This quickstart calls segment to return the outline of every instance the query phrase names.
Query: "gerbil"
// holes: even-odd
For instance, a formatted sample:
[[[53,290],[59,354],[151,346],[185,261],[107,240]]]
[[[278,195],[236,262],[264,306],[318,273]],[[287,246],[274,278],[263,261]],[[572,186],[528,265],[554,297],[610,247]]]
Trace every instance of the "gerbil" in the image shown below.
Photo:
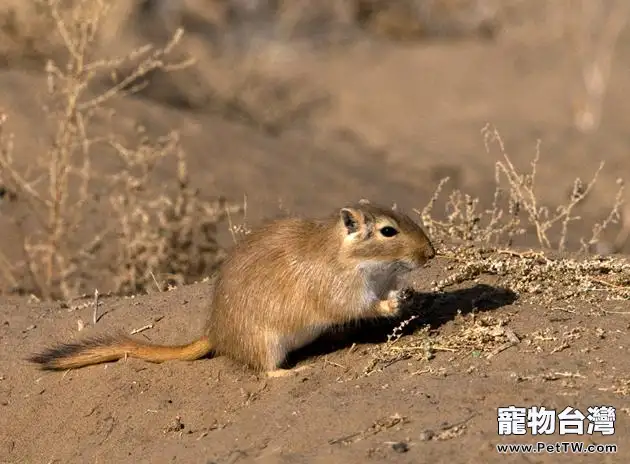
[[[390,317],[399,314],[402,292],[396,289],[397,279],[402,275],[423,265],[435,255],[434,247],[422,229],[408,216],[391,208],[380,207],[363,200],[354,205],[341,208],[335,214],[323,219],[280,219],[269,223],[249,234],[233,248],[219,270],[211,303],[208,309],[208,321],[202,336],[189,344],[177,346],[154,345],[123,336],[112,336],[59,345],[32,356],[28,359],[48,370],[60,370],[117,360],[128,356],[154,362],[173,360],[195,360],[209,354],[224,355],[271,376],[279,376],[295,371],[281,368],[288,353],[308,344],[327,329],[335,325],[365,318]]]

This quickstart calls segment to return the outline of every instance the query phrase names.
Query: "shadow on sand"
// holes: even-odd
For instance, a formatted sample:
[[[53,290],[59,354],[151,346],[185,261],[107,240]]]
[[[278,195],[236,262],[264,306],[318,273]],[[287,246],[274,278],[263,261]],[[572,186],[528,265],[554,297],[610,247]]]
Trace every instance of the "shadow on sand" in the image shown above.
[[[290,354],[287,359],[285,367],[290,367],[310,357],[323,355],[349,347],[353,344],[376,344],[386,342],[388,336],[403,321],[408,319],[412,316],[418,316],[403,328],[402,335],[410,335],[416,330],[427,325],[432,329],[436,329],[447,322],[454,319],[459,312],[463,315],[474,311],[478,313],[492,311],[513,303],[518,298],[517,294],[507,289],[483,284],[479,284],[472,287],[439,294],[414,292],[406,304],[402,315],[396,318],[371,321],[361,321],[349,326],[341,327],[323,335],[309,345]]]

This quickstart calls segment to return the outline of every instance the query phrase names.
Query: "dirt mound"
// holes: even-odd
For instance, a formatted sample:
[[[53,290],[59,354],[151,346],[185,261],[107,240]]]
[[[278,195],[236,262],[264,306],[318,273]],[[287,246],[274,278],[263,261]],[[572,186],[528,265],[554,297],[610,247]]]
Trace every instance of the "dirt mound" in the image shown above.
[[[590,261],[591,269],[570,257],[499,253],[474,249],[449,249],[428,268],[409,278],[425,296],[418,307],[422,316],[401,330],[392,325],[360,327],[341,340],[322,339],[295,360],[310,367],[296,378],[262,379],[223,358],[157,365],[131,360],[61,373],[41,373],[22,359],[49,343],[121,329],[153,341],[178,344],[194,338],[201,328],[210,290],[207,282],[131,299],[102,298],[96,327],[92,326],[92,299],[74,301],[64,306],[5,298],[0,315],[1,352],[0,363],[1,451],[5,462],[83,462],[95,459],[122,462],[296,462],[424,462],[428,460],[460,462],[504,462],[507,456],[496,452],[496,443],[554,443],[556,437],[498,436],[497,407],[542,406],[560,413],[568,406],[587,414],[588,406],[616,406],[615,436],[590,435],[566,436],[559,440],[618,445],[615,459],[622,460],[627,452],[617,438],[628,431],[624,402],[629,392],[628,357],[618,355],[624,349],[627,309],[621,301],[608,298],[622,291],[614,279],[594,277],[605,267],[619,277],[628,273],[613,262]],[[557,292],[554,270],[590,281],[594,287],[573,294]],[[581,462],[593,462],[606,457],[574,456]],[[557,462],[554,454],[539,455],[540,462]],[[476,262],[478,272],[469,272]],[[432,303],[425,297],[433,291]],[[509,290],[521,286],[519,294]]]

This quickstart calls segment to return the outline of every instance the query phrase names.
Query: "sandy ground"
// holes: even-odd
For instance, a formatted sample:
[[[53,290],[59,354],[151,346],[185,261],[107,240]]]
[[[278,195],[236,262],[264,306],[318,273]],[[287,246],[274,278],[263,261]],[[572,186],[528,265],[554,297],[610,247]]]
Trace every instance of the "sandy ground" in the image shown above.
[[[2,296],[0,310],[0,463],[77,463],[142,462],[230,463],[251,462],[290,463],[559,462],[566,454],[498,454],[495,444],[576,441],[619,445],[617,455],[571,455],[579,462],[626,462],[630,457],[627,401],[630,381],[628,300],[594,292],[588,299],[567,297],[554,302],[514,293],[503,278],[481,274],[443,289],[451,298],[435,306],[440,314],[421,315],[438,337],[456,333],[471,320],[462,322],[457,310],[502,321],[521,342],[495,353],[481,341],[478,349],[437,349],[432,360],[414,355],[379,363],[383,350],[395,350],[385,342],[393,326],[361,329],[342,339],[316,341],[315,350],[298,359],[310,368],[295,378],[263,379],[223,358],[153,365],[131,360],[62,373],[42,373],[23,359],[46,344],[119,328],[130,330],[153,324],[138,336],[157,342],[185,342],[200,332],[212,285],[205,281],[164,292],[127,298],[103,296],[103,318],[92,328],[90,299],[61,303],[40,302],[27,297]],[[498,129],[515,164],[527,170],[540,138],[539,199],[552,207],[566,202],[575,178],[589,179],[602,160],[606,162],[595,190],[579,208],[585,223],[576,222],[572,241],[590,233],[590,223],[605,216],[613,202],[617,180],[630,170],[627,152],[630,117],[626,95],[630,92],[630,34],[623,35],[613,66],[600,129],[591,135],[578,132],[572,124],[571,100],[576,74],[565,49],[556,42],[522,38],[436,40],[405,43],[360,40],[350,45],[315,51],[296,47],[273,51],[283,59],[263,62],[268,75],[301,79],[303,89],[325,102],[317,110],[276,126],[262,127],[219,112],[201,84],[192,86],[189,74],[150,88],[146,96],[117,102],[122,124],[139,121],[156,134],[171,128],[180,130],[191,164],[192,182],[208,195],[222,194],[233,199],[247,197],[249,225],[285,209],[305,214],[323,214],[359,197],[398,205],[404,209],[423,208],[443,175],[450,175],[454,186],[489,200],[494,190],[494,164],[501,154],[485,150],[481,130],[488,122]],[[614,436],[498,436],[497,408],[511,405],[557,409],[610,405],[618,409]],[[0,107],[10,115],[9,128],[15,133],[17,150],[26,162],[47,140],[39,108],[44,76],[30,67],[8,66],[0,70]],[[417,290],[431,294],[432,282],[447,278],[453,271],[452,258],[440,256],[411,278]],[[0,240],[3,249],[16,250],[17,233],[7,226]],[[197,71],[202,83],[213,76],[212,62],[202,62]],[[265,109],[265,99],[252,102],[256,110]],[[538,246],[530,233],[522,244]],[[619,231],[613,228],[606,236],[610,239]],[[79,319],[87,326],[78,332]]]

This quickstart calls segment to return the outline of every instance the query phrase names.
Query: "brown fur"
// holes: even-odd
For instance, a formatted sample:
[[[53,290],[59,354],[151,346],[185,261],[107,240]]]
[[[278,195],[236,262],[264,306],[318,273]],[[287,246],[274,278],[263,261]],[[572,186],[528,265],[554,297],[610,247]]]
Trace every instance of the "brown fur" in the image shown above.
[[[250,234],[233,249],[219,271],[204,334],[200,339],[187,345],[172,347],[146,344],[126,337],[111,337],[57,346],[29,359],[47,369],[67,369],[120,359],[128,356],[155,362],[177,359],[194,360],[211,353],[227,356],[258,370],[274,371],[279,369],[288,353],[307,344],[327,329],[338,324],[360,319],[393,316],[398,313],[399,294],[394,290],[399,276],[421,266],[436,254],[433,246],[421,228],[407,216],[396,211],[362,201],[326,218],[317,220],[293,218],[273,221]],[[385,226],[393,227],[398,233],[387,238],[381,232]]]
[[[122,335],[88,339],[75,343],[62,344],[44,351],[29,358],[32,362],[40,364],[46,369],[55,370],[60,370],[83,367],[88,365],[118,360],[127,357],[133,357],[152,362],[161,362],[169,360],[193,360],[203,357],[212,350],[208,338],[202,337],[188,345],[172,346],[164,346],[148,344]]]

